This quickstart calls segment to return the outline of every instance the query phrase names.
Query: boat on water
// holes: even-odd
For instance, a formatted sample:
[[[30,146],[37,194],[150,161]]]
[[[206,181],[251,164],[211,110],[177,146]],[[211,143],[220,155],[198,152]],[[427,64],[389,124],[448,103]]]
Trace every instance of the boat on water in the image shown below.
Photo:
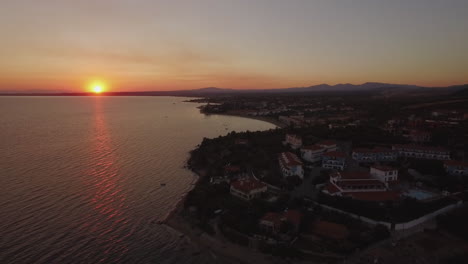
[[[167,185],[165,184],[167,183],[161,183],[160,186],[162,186],[162,187]]]

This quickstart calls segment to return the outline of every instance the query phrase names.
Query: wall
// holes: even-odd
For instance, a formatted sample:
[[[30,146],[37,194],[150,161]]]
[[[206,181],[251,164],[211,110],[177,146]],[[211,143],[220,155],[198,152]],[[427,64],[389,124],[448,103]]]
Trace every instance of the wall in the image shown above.
[[[452,204],[433,212],[416,219],[403,223],[396,224],[394,227],[394,230],[403,230],[412,228],[434,218],[439,215],[446,213],[451,210],[461,207],[463,205],[463,201],[459,201],[458,203]],[[338,209],[326,205],[315,203],[319,206],[327,210],[333,211],[345,214],[353,218],[358,219],[369,224],[374,225],[381,224],[385,226],[391,230],[392,223],[382,221],[378,221],[368,218],[354,214]]]

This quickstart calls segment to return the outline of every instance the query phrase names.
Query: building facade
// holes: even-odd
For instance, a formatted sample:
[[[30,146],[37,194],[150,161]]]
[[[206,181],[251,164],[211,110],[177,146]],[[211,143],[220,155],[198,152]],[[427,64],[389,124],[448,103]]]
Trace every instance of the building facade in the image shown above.
[[[468,174],[468,162],[460,161],[449,160],[444,162],[444,166],[448,174],[453,175],[458,175],[467,176]]]
[[[398,152],[394,150],[390,149],[380,148],[368,149],[370,148],[357,148],[352,150],[352,158],[357,161],[360,162],[376,162],[395,161],[398,157]]]
[[[318,162],[322,160],[322,155],[325,153],[326,149],[317,145],[312,145],[310,146],[306,146],[302,148],[301,149],[301,158],[305,160],[312,163]]]
[[[401,157],[404,157],[420,159],[445,160],[450,160],[450,151],[444,148],[436,147],[425,146],[415,145],[395,145],[391,148],[399,153],[397,154]]]
[[[345,153],[336,151],[330,151],[332,152],[327,152],[323,154],[322,162],[322,166],[323,168],[339,170],[341,171],[345,169],[346,165],[346,157]]]
[[[288,152],[284,152],[280,154],[278,159],[281,171],[284,177],[295,176],[299,176],[302,180],[304,176],[303,165],[303,164],[298,157],[294,153]]]
[[[290,146],[293,149],[299,149],[301,146],[302,148],[302,139],[300,136],[292,134],[286,134],[285,143],[285,144]]]

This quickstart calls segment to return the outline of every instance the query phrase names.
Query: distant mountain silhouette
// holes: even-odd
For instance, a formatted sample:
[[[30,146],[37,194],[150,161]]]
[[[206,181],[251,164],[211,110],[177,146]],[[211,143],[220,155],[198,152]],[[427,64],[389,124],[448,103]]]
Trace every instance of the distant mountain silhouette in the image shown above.
[[[378,94],[386,95],[412,93],[422,93],[431,92],[445,94],[453,94],[459,91],[462,95],[468,92],[463,90],[468,88],[468,84],[443,87],[427,87],[403,84],[395,84],[372,82],[365,83],[356,85],[347,83],[334,85],[322,84],[305,87],[296,87],[272,89],[235,89],[212,87],[207,87],[198,89],[169,91],[147,91],[125,92],[107,92],[106,95],[117,96],[204,96],[213,95],[246,94],[259,94],[264,93],[275,94],[288,93],[341,92],[375,92]],[[90,94],[81,92],[75,93],[69,93],[65,92],[53,93],[41,91],[37,92],[27,91],[29,92],[4,92],[0,91],[0,95],[71,95],[85,95]]]

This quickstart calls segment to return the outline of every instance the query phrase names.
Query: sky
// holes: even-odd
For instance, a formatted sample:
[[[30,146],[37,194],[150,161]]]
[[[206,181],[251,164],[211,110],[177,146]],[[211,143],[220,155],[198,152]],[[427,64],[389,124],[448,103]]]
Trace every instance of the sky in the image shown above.
[[[468,0],[196,0],[166,0],[0,0],[0,90],[20,91],[49,90],[85,91],[91,82],[98,80],[106,84],[106,89],[114,91],[173,90],[213,87],[248,89],[298,87],[322,84],[381,82],[430,86],[443,86],[468,83]]]

